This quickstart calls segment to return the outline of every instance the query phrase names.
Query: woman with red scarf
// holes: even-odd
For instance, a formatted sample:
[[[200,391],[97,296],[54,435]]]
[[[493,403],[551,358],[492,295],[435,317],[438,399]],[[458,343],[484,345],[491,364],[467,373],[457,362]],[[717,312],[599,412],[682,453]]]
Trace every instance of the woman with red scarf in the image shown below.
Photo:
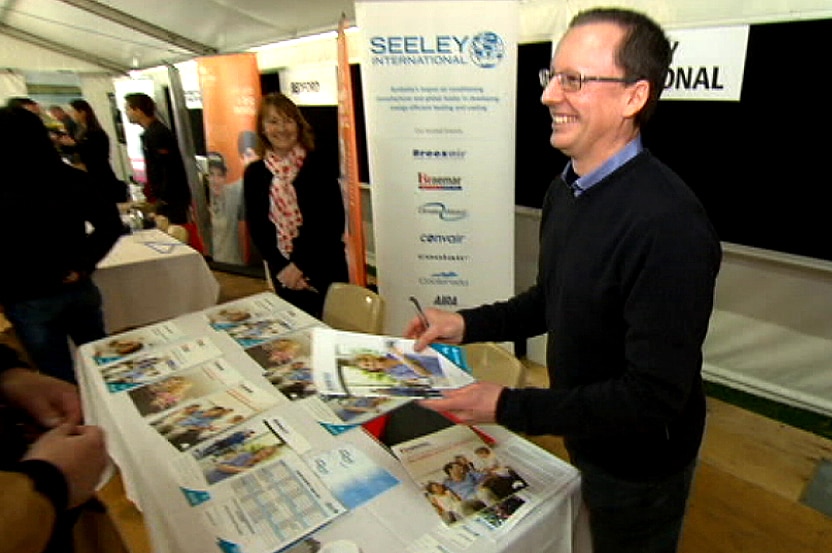
[[[245,171],[243,184],[246,215],[253,243],[267,264],[278,295],[313,316],[320,318],[325,294],[331,282],[348,282],[348,272],[343,237],[345,225],[344,207],[337,175],[337,164],[328,164],[316,154],[312,128],[292,101],[283,94],[273,93],[263,97],[258,116],[258,132],[265,149],[263,158],[248,165]]]

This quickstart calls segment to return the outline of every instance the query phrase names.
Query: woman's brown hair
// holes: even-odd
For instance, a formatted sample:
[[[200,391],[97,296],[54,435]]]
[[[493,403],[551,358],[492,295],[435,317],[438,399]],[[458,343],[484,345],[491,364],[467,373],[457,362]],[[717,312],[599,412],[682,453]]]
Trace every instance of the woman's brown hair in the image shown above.
[[[263,123],[263,119],[267,115],[269,108],[274,108],[279,113],[295,121],[298,128],[298,141],[303,148],[308,152],[314,151],[314,132],[311,126],[303,116],[296,104],[290,99],[282,93],[269,93],[262,99],[258,113],[258,120],[257,124],[258,134],[261,140],[262,149],[270,149],[270,142],[264,132]]]

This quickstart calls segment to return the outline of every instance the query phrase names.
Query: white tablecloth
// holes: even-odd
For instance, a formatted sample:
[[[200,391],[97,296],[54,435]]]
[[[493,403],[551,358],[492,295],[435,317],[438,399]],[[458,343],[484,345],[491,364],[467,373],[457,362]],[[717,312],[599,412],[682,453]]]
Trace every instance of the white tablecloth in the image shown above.
[[[93,280],[102,293],[105,324],[108,333],[145,325],[209,307],[217,302],[220,287],[202,255],[191,247],[156,229],[150,229],[122,236],[109,253],[102,259],[93,275]]]
[[[251,383],[273,395],[279,403],[266,414],[277,412],[282,420],[303,429],[303,436],[313,448],[303,458],[307,461],[315,455],[349,444],[362,452],[374,463],[394,476],[401,483],[342,515],[311,535],[322,544],[350,542],[360,548],[343,550],[364,553],[487,553],[510,552],[562,553],[591,551],[586,516],[580,497],[580,476],[575,468],[540,450],[534,456],[543,455],[553,477],[541,485],[546,498],[502,537],[467,536],[465,544],[452,536],[425,499],[420,489],[390,452],[359,427],[334,436],[312,420],[306,421],[301,402],[288,402],[262,375],[262,369],[228,334],[211,329],[205,312],[196,312],[168,322],[183,332],[180,342],[197,337],[206,339],[222,351],[222,357]],[[155,553],[203,553],[221,550],[198,510],[184,499],[176,471],[177,457],[190,454],[178,452],[150,427],[124,393],[109,393],[99,368],[92,360],[95,342],[78,349],[79,384],[87,420],[104,428],[111,457],[120,468],[127,494],[143,512]],[[519,438],[502,427],[489,425],[482,428],[501,442]],[[277,297],[268,292],[252,297]],[[324,551],[343,551],[332,546]],[[301,319],[315,320],[301,313]]]

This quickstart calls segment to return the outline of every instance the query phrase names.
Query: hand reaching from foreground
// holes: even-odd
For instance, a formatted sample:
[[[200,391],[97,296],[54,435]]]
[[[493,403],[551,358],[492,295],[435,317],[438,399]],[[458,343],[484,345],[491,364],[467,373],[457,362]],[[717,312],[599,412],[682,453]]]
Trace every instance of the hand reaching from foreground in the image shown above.
[[[107,462],[107,457],[102,430],[95,426],[81,426],[65,423],[45,433],[32,445],[22,460],[42,460],[51,463],[63,473],[68,486],[68,508],[75,507],[83,503],[93,495]]]

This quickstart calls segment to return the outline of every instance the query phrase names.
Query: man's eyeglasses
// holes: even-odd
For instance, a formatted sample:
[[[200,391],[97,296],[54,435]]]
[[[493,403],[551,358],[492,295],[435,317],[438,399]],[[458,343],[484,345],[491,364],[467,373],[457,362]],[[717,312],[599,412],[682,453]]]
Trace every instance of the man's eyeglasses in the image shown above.
[[[559,85],[564,92],[576,92],[580,91],[584,83],[591,82],[606,82],[632,84],[642,79],[631,79],[615,77],[591,76],[586,76],[579,73],[569,72],[553,72],[546,68],[539,70],[539,81],[541,86],[545,89],[552,79],[557,79]]]

